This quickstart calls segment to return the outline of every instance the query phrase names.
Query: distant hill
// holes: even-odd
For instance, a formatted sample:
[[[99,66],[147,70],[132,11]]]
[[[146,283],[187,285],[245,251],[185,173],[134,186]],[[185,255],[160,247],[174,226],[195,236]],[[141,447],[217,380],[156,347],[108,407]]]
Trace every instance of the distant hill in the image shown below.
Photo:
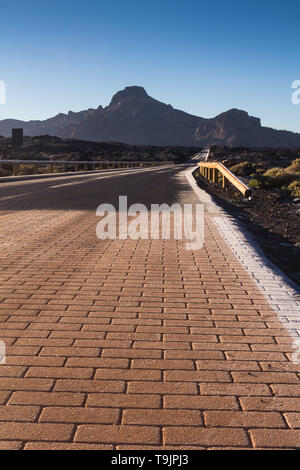
[[[73,128],[90,114],[92,114],[97,110],[91,109],[75,113],[71,111],[67,114],[60,113],[54,117],[44,120],[36,120],[26,121],[11,119],[0,120],[0,134],[6,137],[11,136],[11,128],[24,128],[24,135],[30,136],[49,135],[61,137],[72,132]]]
[[[287,131],[281,131],[262,126],[259,118],[249,116],[247,112],[235,108],[210,119],[201,118],[176,109],[149,96],[143,87],[131,86],[115,94],[107,107],[100,106],[96,109],[90,109],[75,113],[71,111],[67,114],[60,114],[44,121],[23,121],[11,119],[0,120],[0,135],[11,136],[11,129],[15,127],[24,127],[24,135],[33,136],[46,134],[59,137],[85,140],[99,142],[108,142],[112,141],[138,145],[179,146],[199,146],[216,145],[266,147],[300,147],[300,134]]]
[[[194,133],[195,141],[200,145],[227,145],[231,147],[243,146],[252,147],[272,147],[276,148],[283,147],[289,148],[294,147],[299,147],[300,141],[300,134],[292,132],[276,130],[271,128],[261,126],[261,122],[259,118],[249,116],[247,112],[236,109],[232,109],[211,119],[203,119],[198,125]]]

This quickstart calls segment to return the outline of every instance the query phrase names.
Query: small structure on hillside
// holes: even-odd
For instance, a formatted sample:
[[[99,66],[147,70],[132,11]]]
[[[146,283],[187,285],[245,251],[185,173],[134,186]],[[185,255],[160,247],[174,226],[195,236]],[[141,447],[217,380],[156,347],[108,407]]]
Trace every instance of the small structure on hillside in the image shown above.
[[[23,128],[14,128],[16,129],[12,129],[12,145],[15,146],[22,146],[23,144]]]

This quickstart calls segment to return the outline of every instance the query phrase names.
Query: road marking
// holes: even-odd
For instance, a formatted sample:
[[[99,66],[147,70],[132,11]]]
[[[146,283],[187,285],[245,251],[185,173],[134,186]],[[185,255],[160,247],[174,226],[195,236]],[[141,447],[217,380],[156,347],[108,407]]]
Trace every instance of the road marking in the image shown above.
[[[0,202],[11,199],[20,197],[25,196],[33,193],[23,193],[21,194],[10,196],[5,197],[0,199]]]
[[[62,183],[64,184],[54,185],[50,186],[49,189],[54,189],[63,187],[68,186],[78,185],[93,181],[94,180],[89,179],[87,180],[86,180],[78,182]]]
[[[71,179],[91,178],[95,176],[100,174],[104,174],[117,173],[125,170],[128,171],[136,171],[137,167],[132,168],[106,169],[99,170],[85,171],[81,171],[77,173],[72,172],[67,174],[56,173],[56,174],[27,175],[25,180],[23,176],[19,177],[6,177],[0,178],[1,185],[1,189],[8,188],[6,187],[12,188],[20,186],[29,185],[31,186],[35,184],[49,183],[53,182],[62,181],[73,178]],[[9,181],[5,178],[13,178]],[[155,166],[150,169],[155,169]],[[15,178],[20,178],[19,180]],[[2,181],[4,179],[7,181]]]
[[[151,171],[158,171],[163,169],[161,168],[148,168],[146,169],[128,169],[127,171],[123,170],[121,170],[112,174],[106,175],[108,174],[98,177],[99,176],[90,177],[89,179],[79,182],[73,182],[50,186],[49,188],[54,189],[63,187],[76,185],[83,184],[96,181],[101,179],[114,178],[112,177],[125,176],[131,174],[143,173]]]
[[[90,178],[86,180],[78,182],[73,182],[50,186],[49,188],[54,189],[63,187],[68,186],[78,185],[87,183],[94,182],[100,179],[102,179],[113,178],[113,177],[126,175],[131,173],[120,172],[120,173],[101,176],[100,177],[96,177]]]

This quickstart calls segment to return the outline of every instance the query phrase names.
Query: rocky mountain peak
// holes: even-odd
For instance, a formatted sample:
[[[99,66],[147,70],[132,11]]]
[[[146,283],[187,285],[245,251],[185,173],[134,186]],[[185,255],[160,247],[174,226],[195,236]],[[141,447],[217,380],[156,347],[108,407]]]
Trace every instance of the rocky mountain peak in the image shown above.
[[[149,96],[144,88],[139,86],[127,86],[129,87],[125,87],[125,89],[118,92],[114,95],[111,101],[110,105],[112,105],[124,100],[131,100],[145,98],[149,97]]]

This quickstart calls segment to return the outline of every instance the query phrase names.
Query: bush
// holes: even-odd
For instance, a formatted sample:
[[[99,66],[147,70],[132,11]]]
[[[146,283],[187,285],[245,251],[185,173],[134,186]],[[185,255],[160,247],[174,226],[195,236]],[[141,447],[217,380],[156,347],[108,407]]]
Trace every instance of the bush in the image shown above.
[[[231,166],[230,168],[230,172],[231,170],[235,175],[240,176],[248,176],[255,171],[256,167],[256,165],[247,161]]]
[[[260,189],[262,185],[261,181],[259,179],[255,178],[254,178],[249,181],[249,187],[253,189]]]
[[[264,173],[264,177],[265,177],[269,187],[281,188],[284,186],[288,186],[292,183],[300,178],[300,173],[297,172],[297,164],[298,166],[297,160],[299,160],[300,165],[300,159],[296,159],[290,166],[284,169],[279,167],[275,167],[268,170]]]
[[[289,190],[291,195],[294,197],[300,197],[300,180],[292,182],[288,187],[288,191]],[[300,159],[298,159],[299,160],[300,162]]]
[[[298,159],[293,160],[292,164],[288,167],[287,166],[286,171],[293,173],[300,176],[300,158],[296,158]]]

